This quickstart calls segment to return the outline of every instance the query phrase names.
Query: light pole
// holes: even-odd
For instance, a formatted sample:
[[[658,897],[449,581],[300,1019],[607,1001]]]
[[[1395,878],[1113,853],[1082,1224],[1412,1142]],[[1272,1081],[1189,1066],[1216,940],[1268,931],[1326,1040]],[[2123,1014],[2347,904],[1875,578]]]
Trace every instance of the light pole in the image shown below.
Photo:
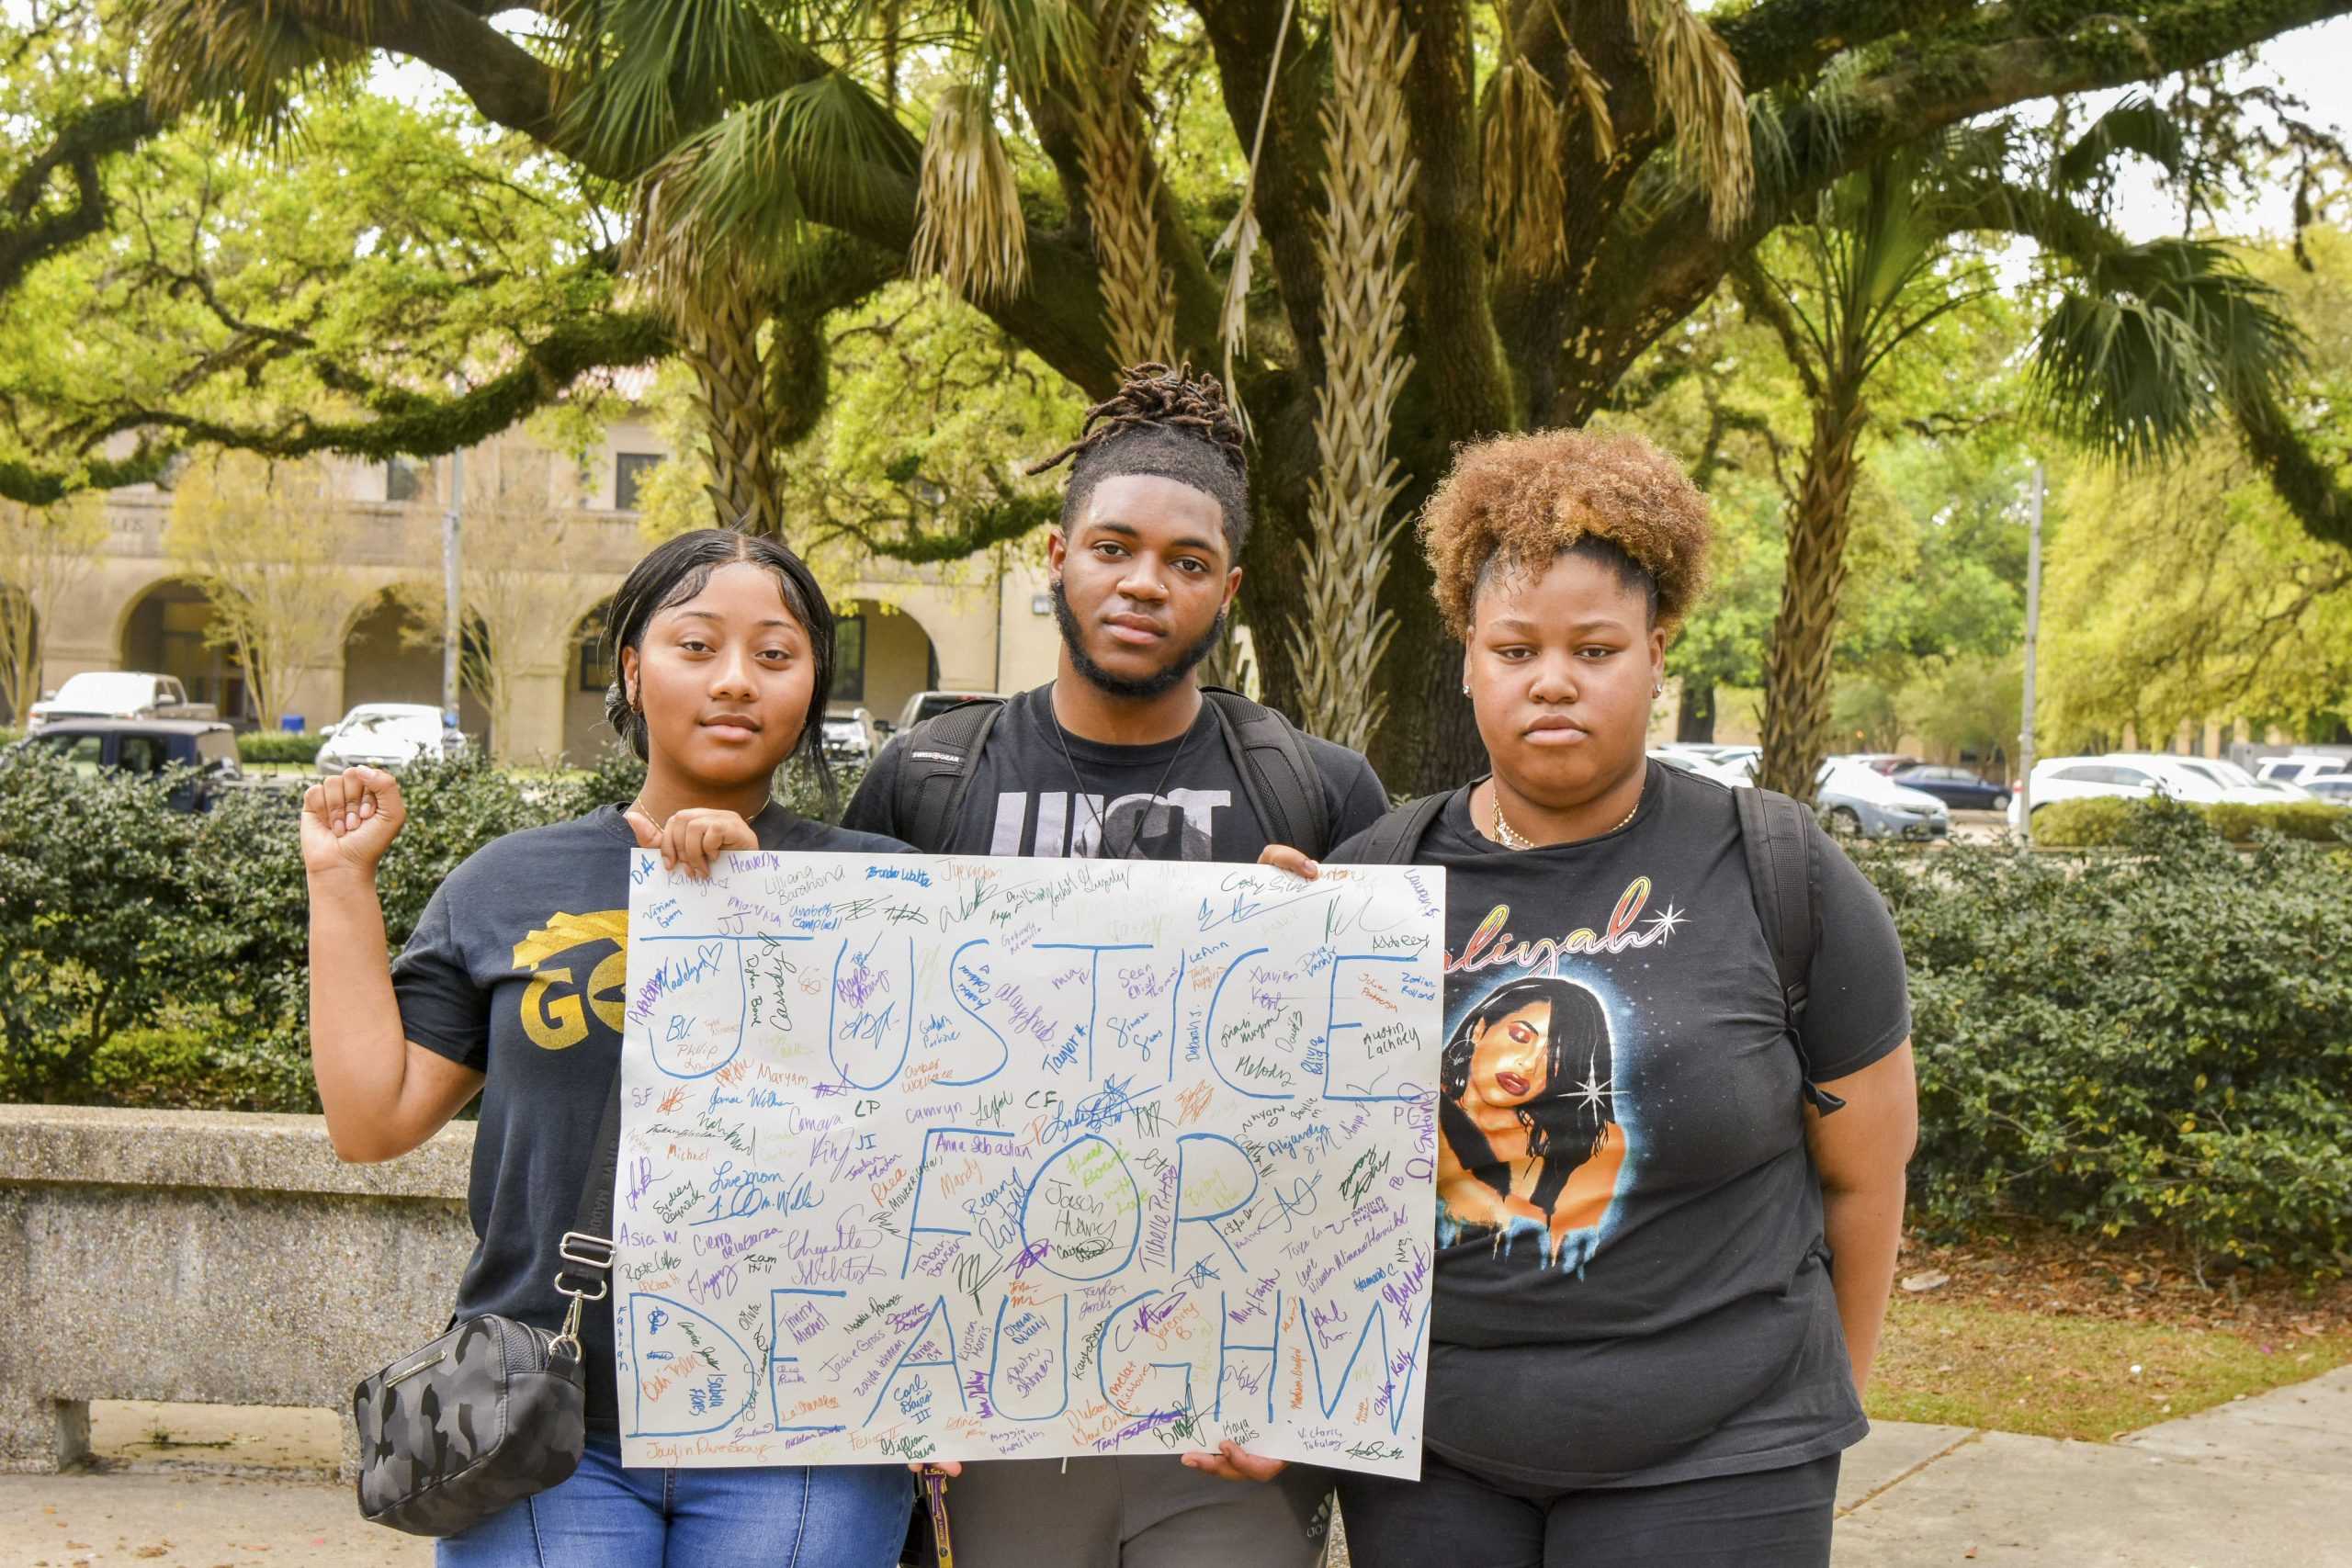
[[[2022,699],[2022,720],[2019,737],[2019,779],[2016,796],[2024,843],[2032,847],[2031,777],[2035,758],[2036,678],[2041,545],[2045,479],[2043,464],[2037,459],[2033,465],[2030,505],[2030,541],[2026,592],[2027,595]]]
[[[455,729],[459,723],[460,657],[462,628],[461,581],[461,513],[464,479],[463,452],[461,448],[451,453],[449,494],[444,520],[445,634],[442,682],[442,703],[445,729]]]

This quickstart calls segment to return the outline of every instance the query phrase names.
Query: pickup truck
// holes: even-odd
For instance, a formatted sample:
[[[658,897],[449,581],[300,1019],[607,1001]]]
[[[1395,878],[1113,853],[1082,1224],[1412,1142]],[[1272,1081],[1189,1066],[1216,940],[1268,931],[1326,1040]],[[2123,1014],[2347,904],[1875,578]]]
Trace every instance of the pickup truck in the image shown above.
[[[154,673],[119,671],[88,671],[70,677],[60,690],[31,705],[28,714],[27,733],[36,732],[49,724],[68,719],[160,718],[210,721],[219,717],[214,705],[190,703],[182,683],[175,677]]]
[[[174,766],[195,771],[172,793],[167,803],[175,810],[208,811],[220,788],[243,782],[234,732],[224,722],[198,720],[60,719],[29,735],[18,747],[56,754],[85,773],[106,770],[153,775]]]

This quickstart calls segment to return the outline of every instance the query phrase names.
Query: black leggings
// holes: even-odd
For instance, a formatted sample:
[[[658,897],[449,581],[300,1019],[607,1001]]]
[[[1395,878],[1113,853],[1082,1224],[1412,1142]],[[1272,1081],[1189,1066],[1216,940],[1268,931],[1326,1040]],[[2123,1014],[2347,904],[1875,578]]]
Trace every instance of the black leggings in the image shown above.
[[[1611,1489],[1551,1489],[1488,1480],[1425,1451],[1421,1480],[1418,1483],[1363,1473],[1341,1476],[1338,1494],[1353,1568],[1827,1568],[1840,1456],[1834,1454],[1793,1467],[1640,1487]]]

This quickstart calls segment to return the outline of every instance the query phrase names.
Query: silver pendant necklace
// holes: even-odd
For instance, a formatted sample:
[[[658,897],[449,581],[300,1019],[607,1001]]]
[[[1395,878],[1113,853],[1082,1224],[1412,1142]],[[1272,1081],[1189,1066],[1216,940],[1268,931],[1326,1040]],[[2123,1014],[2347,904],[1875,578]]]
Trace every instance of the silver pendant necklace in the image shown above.
[[[1192,732],[1199,727],[1199,714],[1182,737],[1150,793],[1148,805],[1139,812],[1125,850],[1117,854],[1109,854],[1110,841],[1102,802],[1090,793],[1069,746],[1067,734],[1048,697],[1048,716],[1055,736],[1073,782],[1077,796],[1087,800],[1095,820],[1100,858],[1132,859],[1152,807],[1163,802],[1164,789],[1177,761],[1188,747]]]

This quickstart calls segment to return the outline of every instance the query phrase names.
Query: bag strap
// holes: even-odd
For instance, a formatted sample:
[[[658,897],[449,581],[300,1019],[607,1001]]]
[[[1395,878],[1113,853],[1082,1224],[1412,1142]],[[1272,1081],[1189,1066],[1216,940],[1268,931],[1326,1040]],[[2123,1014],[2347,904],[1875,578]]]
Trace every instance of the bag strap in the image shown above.
[[[569,1344],[571,1359],[581,1359],[579,1331],[583,1303],[605,1300],[609,1292],[609,1273],[615,1256],[611,1220],[617,1174],[622,1111],[622,1069],[616,1057],[591,1162],[575,1209],[571,1226],[559,1247],[563,1261],[553,1280],[556,1291],[571,1299],[564,1323],[549,1351]]]
[[[1843,1108],[1845,1101],[1815,1084],[1800,1026],[1809,1000],[1809,977],[1818,937],[1819,877],[1815,861],[1815,824],[1809,808],[1787,795],[1758,787],[1733,789],[1752,893],[1781,988],[1788,1037],[1800,1060],[1802,1097],[1825,1116]]]
[[[891,743],[900,750],[893,803],[893,831],[921,852],[945,853],[960,817],[979,755],[1004,704],[1001,697],[977,696],[916,725]]]
[[[1202,694],[1216,713],[1228,750],[1237,762],[1249,800],[1271,843],[1290,845],[1317,858],[1331,849],[1329,811],[1319,774],[1306,750],[1302,735],[1285,716],[1227,688],[1204,684]]]
[[[1443,791],[1412,800],[1388,812],[1363,832],[1362,854],[1364,864],[1404,864],[1412,863],[1422,840],[1453,792]]]

